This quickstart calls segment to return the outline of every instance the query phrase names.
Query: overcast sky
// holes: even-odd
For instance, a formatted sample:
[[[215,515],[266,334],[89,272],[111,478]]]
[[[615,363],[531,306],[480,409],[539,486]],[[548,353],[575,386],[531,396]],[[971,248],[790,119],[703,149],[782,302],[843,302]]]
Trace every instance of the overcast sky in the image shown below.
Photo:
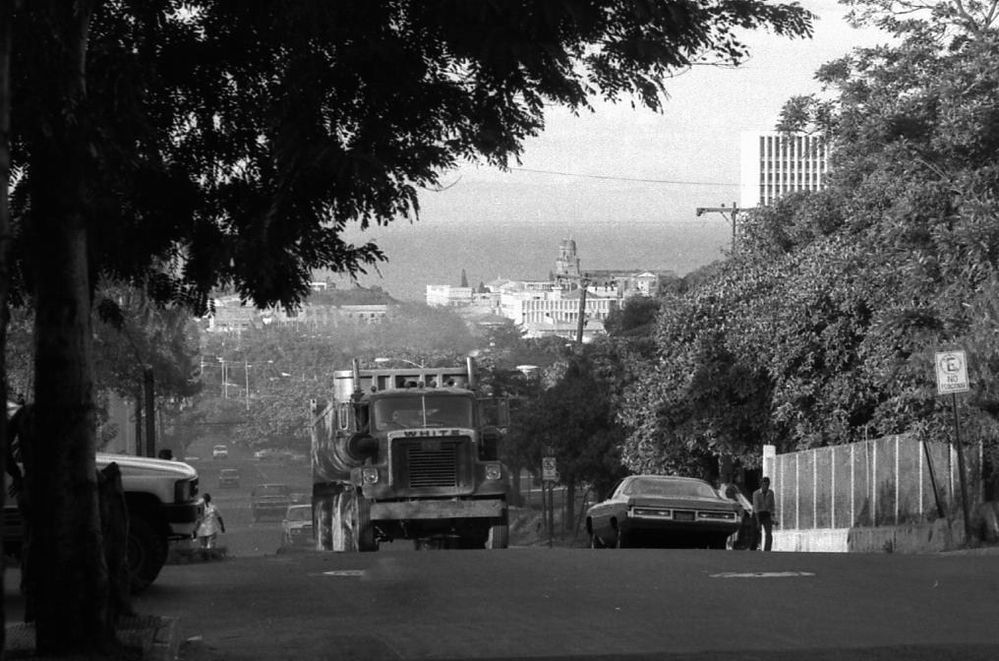
[[[636,230],[654,225],[659,232],[666,228],[685,238],[699,233],[717,244],[710,253],[715,258],[732,230],[719,214],[694,215],[698,206],[730,205],[739,199],[739,141],[742,131],[772,131],[784,102],[795,95],[819,91],[813,75],[820,65],[844,55],[853,47],[884,42],[887,38],[879,32],[854,30],[843,21],[844,9],[834,0],[802,0],[801,5],[818,15],[812,39],[785,39],[764,32],[748,33],[751,58],[740,68],[696,67],[666,82],[669,98],[661,114],[632,108],[629,102],[595,105],[597,111],[576,117],[555,107],[547,115],[545,132],[526,143],[521,163],[504,172],[487,166],[469,165],[444,176],[445,192],[425,192],[420,196],[422,209],[416,228],[402,222],[367,232],[364,238],[381,240],[386,247],[404,246],[414,229],[425,236],[437,228],[508,227],[511,233],[523,233],[527,224],[556,228],[566,237],[595,226]],[[392,267],[382,272],[391,277]]]
[[[636,221],[641,222],[690,218],[696,207],[729,204],[738,199],[739,161],[738,144],[740,132],[772,130],[784,101],[794,95],[818,91],[813,74],[820,65],[846,53],[852,46],[885,40],[878,32],[853,30],[842,20],[843,8],[834,0],[803,0],[802,5],[819,16],[812,39],[789,40],[765,33],[751,33],[747,39],[753,55],[739,68],[697,67],[666,82],[670,97],[662,114],[632,109],[629,103],[599,104],[596,112],[575,117],[561,109],[550,110],[544,133],[526,144],[520,168],[506,173],[484,166],[467,166],[444,181],[458,184],[443,193],[424,193],[422,220],[430,223],[467,222],[513,223],[542,221],[551,223]],[[650,183],[554,175],[532,170],[663,181],[679,183]]]

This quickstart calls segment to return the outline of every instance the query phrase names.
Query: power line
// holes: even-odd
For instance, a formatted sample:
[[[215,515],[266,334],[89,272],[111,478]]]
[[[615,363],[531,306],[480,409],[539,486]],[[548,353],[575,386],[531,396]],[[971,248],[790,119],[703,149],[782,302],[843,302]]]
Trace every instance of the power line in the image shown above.
[[[692,181],[642,178],[627,177],[608,175],[598,175],[551,170],[537,169],[518,167],[510,167],[510,171],[517,171],[533,173],[575,177],[604,180],[677,185],[688,185],[730,187],[738,186],[737,184],[721,182]]]

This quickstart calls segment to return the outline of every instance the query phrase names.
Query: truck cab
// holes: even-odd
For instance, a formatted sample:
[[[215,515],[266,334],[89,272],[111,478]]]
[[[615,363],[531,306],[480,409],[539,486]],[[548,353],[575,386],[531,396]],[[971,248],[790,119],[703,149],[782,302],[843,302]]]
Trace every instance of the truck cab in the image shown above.
[[[420,545],[451,548],[505,548],[508,542],[507,492],[510,476],[500,460],[501,432],[495,427],[484,423],[479,397],[474,387],[474,371],[470,362],[467,368],[425,368],[402,370],[347,370],[334,372],[334,400],[324,413],[317,416],[313,431],[314,502],[318,504],[320,524],[318,544],[336,550],[374,550],[382,540],[409,539]]]

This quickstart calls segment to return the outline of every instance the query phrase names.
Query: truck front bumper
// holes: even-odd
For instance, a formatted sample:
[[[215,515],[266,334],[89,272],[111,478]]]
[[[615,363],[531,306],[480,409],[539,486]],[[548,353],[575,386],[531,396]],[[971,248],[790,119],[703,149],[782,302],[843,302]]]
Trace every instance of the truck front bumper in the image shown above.
[[[180,504],[167,504],[163,505],[163,512],[170,529],[169,539],[181,539],[190,538],[195,530],[195,525],[198,518],[198,508],[196,504],[192,503],[184,503]]]
[[[507,510],[507,503],[501,499],[465,500],[422,499],[409,501],[392,501],[372,502],[370,512],[371,521],[388,520],[474,518],[490,518],[503,516]]]

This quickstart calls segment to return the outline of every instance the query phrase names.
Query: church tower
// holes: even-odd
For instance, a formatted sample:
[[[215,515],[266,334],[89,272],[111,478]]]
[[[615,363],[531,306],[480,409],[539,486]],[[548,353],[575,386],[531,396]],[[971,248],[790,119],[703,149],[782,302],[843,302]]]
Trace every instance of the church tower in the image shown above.
[[[555,263],[555,282],[562,282],[567,281],[574,282],[578,282],[581,276],[580,263],[576,250],[576,242],[571,238],[560,241],[558,258]]]

